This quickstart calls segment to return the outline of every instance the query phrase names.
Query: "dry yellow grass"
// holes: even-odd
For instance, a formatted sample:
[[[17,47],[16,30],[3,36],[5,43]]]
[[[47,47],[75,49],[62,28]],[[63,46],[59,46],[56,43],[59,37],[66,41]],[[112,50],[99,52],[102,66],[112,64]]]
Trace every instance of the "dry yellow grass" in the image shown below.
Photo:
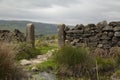
[[[23,71],[19,68],[18,67],[15,63],[14,57],[15,58],[14,50],[15,52],[13,44],[7,43],[0,43],[0,80],[19,80],[17,79],[21,80],[22,76],[22,74],[25,75],[21,72]]]

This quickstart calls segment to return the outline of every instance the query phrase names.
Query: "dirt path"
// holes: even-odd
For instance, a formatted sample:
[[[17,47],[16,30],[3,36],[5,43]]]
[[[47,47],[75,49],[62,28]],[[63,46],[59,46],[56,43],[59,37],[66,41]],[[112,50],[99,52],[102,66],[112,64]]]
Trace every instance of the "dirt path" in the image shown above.
[[[45,61],[47,61],[48,58],[51,57],[51,56],[54,51],[55,50],[51,50],[49,51],[45,54],[41,55],[38,55],[36,58],[28,60],[24,59],[20,61],[20,63],[22,66],[35,65],[41,63]]]
[[[36,65],[48,60],[48,57],[49,59],[52,55],[52,53],[56,50],[52,50],[48,51],[46,54],[40,55],[39,54],[36,58],[28,60],[26,59],[24,59],[20,61],[20,65],[24,67],[22,68],[26,71],[26,75],[24,75],[28,78],[24,80],[55,80],[55,75],[50,73],[44,72],[39,72],[38,68],[36,68]],[[30,70],[25,68],[29,66],[32,66],[32,69]],[[35,72],[37,72],[37,74],[32,74]]]

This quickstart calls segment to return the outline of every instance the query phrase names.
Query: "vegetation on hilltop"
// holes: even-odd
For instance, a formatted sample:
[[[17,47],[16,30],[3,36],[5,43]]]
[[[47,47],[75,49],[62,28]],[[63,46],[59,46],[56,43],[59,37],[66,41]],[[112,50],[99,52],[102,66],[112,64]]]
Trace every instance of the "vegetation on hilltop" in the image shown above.
[[[4,20],[0,20],[0,29],[4,29],[9,30],[7,29],[11,30],[18,29],[23,32],[25,33],[26,29],[26,24],[29,23],[33,23],[35,27],[35,31],[36,35],[47,34],[56,34],[57,32],[57,25],[56,24],[44,23],[37,22],[27,21],[12,21]]]

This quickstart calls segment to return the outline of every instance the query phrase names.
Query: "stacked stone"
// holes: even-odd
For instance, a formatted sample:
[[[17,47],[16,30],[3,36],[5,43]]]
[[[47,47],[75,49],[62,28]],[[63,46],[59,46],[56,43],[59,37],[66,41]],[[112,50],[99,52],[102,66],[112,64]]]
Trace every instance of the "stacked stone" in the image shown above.
[[[111,42],[112,44],[112,38],[114,35],[113,27],[108,25],[104,27],[102,31],[102,34],[100,38],[98,47],[101,47],[104,49],[110,49],[112,45]],[[100,45],[101,45],[102,46],[100,46]]]
[[[84,25],[80,24],[81,25],[76,25],[75,28],[71,29],[68,29],[65,31],[66,35],[66,40],[68,40],[72,45],[81,46],[81,43],[83,43],[83,37],[82,37],[84,33]],[[67,26],[66,28],[68,28]]]
[[[12,38],[15,40],[20,42],[24,42],[25,41],[25,37],[24,34],[17,29],[15,29],[12,34]]]
[[[86,44],[87,42],[87,46],[92,47],[90,46],[95,47],[97,46],[98,39],[97,36],[96,36],[98,32],[97,29],[96,25],[94,24],[89,24],[85,27],[84,32],[84,40]]]
[[[17,41],[21,42],[25,41],[25,37],[24,34],[19,31],[20,30],[15,29],[14,32],[12,32],[8,30],[0,30],[0,41],[1,41],[4,42],[2,41],[7,42]]]
[[[111,48],[112,47],[119,46],[120,48],[120,22],[111,22],[108,24],[107,25],[107,21],[101,21],[103,22],[99,22],[97,25],[93,24],[89,24],[85,26],[81,24],[80,25],[76,25],[74,28],[70,29],[69,27],[65,27],[64,32],[65,30],[65,40],[67,41],[74,46],[81,46],[82,43],[83,45],[83,43],[87,45],[89,47],[96,47],[104,49],[108,49],[107,50]]]
[[[115,46],[119,46],[120,48],[120,22],[112,22],[108,24],[111,26],[113,26],[114,34],[113,38],[112,39],[112,45]]]
[[[10,31],[8,30],[0,30],[0,41],[9,41]]]

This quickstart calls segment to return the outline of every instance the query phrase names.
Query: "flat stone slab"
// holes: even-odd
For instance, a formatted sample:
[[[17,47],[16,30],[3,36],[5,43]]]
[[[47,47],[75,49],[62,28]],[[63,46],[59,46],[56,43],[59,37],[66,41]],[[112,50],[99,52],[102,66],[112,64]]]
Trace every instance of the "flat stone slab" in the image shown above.
[[[29,65],[31,65],[31,61],[24,59],[20,61],[20,64],[24,66]]]
[[[83,30],[68,30],[70,31],[66,31],[66,33],[83,33]]]

